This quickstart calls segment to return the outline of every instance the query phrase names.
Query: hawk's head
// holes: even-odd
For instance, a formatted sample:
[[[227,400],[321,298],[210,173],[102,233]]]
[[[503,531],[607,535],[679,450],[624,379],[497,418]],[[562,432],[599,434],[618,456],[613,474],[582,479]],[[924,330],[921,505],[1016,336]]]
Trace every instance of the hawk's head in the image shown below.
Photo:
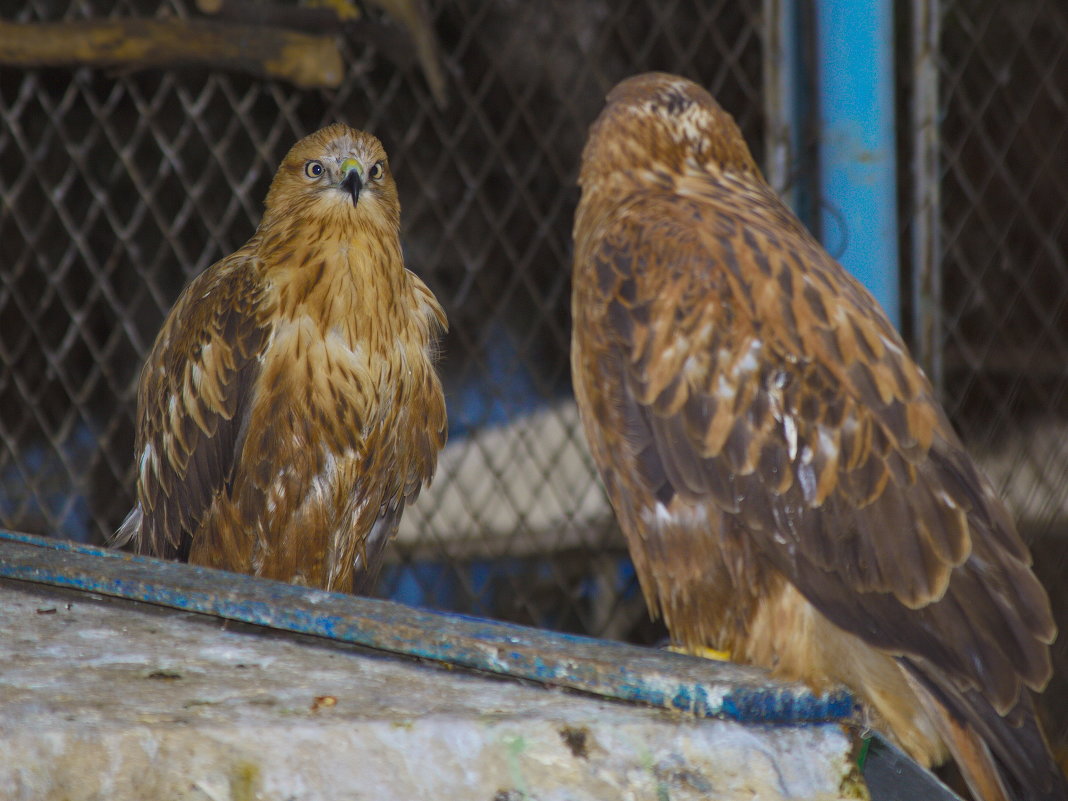
[[[341,226],[364,225],[397,229],[399,225],[399,204],[396,187],[383,146],[375,136],[340,123],[324,128],[297,142],[283,159],[268,192],[263,223],[268,224],[274,217],[294,219],[294,211],[301,218],[332,222]]]
[[[732,116],[722,109],[707,91],[691,81],[677,76],[656,72],[637,75],[620,83],[608,94],[606,107],[592,126],[584,152],[580,185],[615,172],[651,171],[655,173],[679,174],[689,167],[717,171],[760,173]]]

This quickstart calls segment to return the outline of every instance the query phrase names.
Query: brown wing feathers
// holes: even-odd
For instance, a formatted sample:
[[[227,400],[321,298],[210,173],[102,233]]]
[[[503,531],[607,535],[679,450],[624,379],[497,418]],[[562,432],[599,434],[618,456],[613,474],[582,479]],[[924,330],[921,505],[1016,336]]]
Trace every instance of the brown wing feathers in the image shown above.
[[[135,449],[159,466],[144,465],[140,471],[145,522],[138,548],[143,552],[172,557],[189,546],[182,540],[195,530],[217,494],[229,485],[247,417],[247,398],[258,372],[257,358],[266,343],[268,330],[255,311],[262,294],[243,271],[219,271],[204,274],[193,282],[158,339],[144,369],[139,390],[139,407],[144,411]],[[196,332],[190,341],[177,323],[184,320]],[[189,303],[193,298],[206,298],[209,302]]]
[[[580,181],[583,193],[575,224],[573,374],[584,425],[652,606],[661,610],[675,636],[694,646],[726,647],[794,665],[811,653],[813,684],[859,676],[863,696],[864,670],[830,673],[798,631],[765,632],[761,608],[785,597],[783,579],[843,633],[835,639],[877,651],[873,664],[901,664],[901,697],[883,703],[911,705],[913,712],[887,710],[886,720],[907,721],[941,707],[938,729],[985,801],[1004,797],[1002,784],[1025,797],[1068,798],[1068,786],[1052,766],[1027,693],[1043,686],[1051,673],[1047,646],[1054,634],[1048,601],[1029,568],[1029,557],[1003,506],[968,457],[898,335],[866,291],[834,262],[763,183],[733,122],[702,89],[679,78],[654,74],[629,80],[613,91],[587,142]],[[703,577],[691,564],[696,554],[705,560]],[[906,731],[902,742],[928,742]],[[732,596],[716,583],[733,580]],[[917,758],[938,758],[937,748]]]

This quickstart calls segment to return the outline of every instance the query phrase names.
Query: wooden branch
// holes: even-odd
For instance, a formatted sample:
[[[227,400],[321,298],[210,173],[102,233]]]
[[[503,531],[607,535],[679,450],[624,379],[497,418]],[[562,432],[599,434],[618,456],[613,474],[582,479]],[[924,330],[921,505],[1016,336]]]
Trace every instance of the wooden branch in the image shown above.
[[[258,26],[271,26],[313,34],[321,34],[326,31],[334,31],[361,45],[371,45],[401,68],[407,68],[416,58],[411,38],[404,28],[394,25],[386,25],[358,16],[347,18],[342,16],[336,8],[331,6],[297,6],[261,0],[195,0],[198,11],[221,21]]]
[[[241,72],[264,78],[283,80],[302,88],[334,88],[340,84],[345,70],[333,36],[314,36],[269,27],[226,24],[207,21],[130,19],[116,19],[55,23],[13,23],[0,21],[0,64],[27,68],[84,66],[133,70],[197,67]]]

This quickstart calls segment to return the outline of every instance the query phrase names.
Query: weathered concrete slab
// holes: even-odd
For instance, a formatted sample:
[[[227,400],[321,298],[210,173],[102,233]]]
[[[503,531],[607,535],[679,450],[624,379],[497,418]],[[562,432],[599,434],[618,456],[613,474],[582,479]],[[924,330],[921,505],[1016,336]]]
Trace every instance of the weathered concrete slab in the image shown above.
[[[635,701],[703,717],[723,717],[747,723],[792,724],[851,721],[855,705],[849,693],[839,689],[816,696],[805,685],[773,682],[763,670],[605,641],[459,615],[424,610],[392,602],[309,589],[288,584],[0,530],[0,576],[92,592],[296,632],[395,653],[586,692],[613,699]]]
[[[862,791],[852,779],[849,736],[835,723],[777,726],[751,725],[596,699],[574,693],[446,669],[313,638],[230,623],[212,618],[5,580],[0,585],[0,796],[12,800],[114,801],[154,799],[221,801],[296,801],[384,799],[583,801],[587,799],[855,799]]]

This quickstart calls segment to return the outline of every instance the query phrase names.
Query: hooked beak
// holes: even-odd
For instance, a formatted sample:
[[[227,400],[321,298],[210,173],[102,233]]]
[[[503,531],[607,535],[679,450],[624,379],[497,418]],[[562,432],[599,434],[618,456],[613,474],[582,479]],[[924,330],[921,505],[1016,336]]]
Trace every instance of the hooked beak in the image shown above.
[[[341,167],[343,177],[340,182],[339,186],[351,196],[353,207],[356,207],[363,184],[361,176],[362,171],[362,167],[356,159],[348,158],[342,162]]]

